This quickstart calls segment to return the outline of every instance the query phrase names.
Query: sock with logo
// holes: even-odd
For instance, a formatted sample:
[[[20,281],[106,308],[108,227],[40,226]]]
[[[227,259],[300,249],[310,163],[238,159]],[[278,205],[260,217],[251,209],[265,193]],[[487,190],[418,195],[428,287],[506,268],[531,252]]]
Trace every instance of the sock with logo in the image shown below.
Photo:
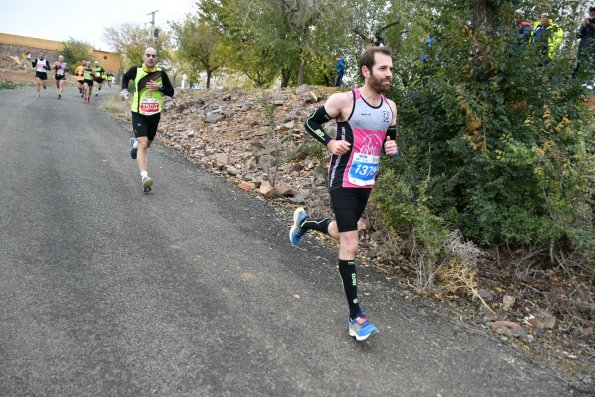
[[[345,294],[347,299],[350,312],[350,319],[355,319],[361,312],[357,295],[357,279],[355,261],[353,260],[343,260],[339,259],[339,270],[343,283]]]
[[[302,231],[306,232],[309,230],[313,230],[318,231],[324,234],[328,234],[328,229],[329,225],[333,220],[326,218],[319,220],[311,220],[308,218],[304,220],[300,226]]]

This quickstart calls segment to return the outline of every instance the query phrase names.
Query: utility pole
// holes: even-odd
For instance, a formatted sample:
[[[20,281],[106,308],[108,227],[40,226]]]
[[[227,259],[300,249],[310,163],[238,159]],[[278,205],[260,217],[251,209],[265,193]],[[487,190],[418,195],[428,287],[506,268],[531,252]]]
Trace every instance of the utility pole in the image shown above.
[[[150,12],[146,15],[150,15],[152,16],[151,25],[151,34],[153,38],[153,43],[155,46],[156,39],[158,35],[158,29],[155,28],[155,13],[159,11],[160,10],[156,10],[151,12]]]

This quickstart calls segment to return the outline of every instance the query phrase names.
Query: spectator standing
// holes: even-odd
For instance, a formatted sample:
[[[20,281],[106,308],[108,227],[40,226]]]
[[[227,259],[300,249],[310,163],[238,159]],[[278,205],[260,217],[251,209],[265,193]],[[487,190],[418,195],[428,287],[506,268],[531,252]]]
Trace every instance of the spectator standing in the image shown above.
[[[577,33],[577,36],[580,40],[577,58],[577,64],[573,72],[573,78],[576,78],[578,72],[581,66],[587,65],[592,72],[595,68],[595,6],[591,6],[589,9],[589,16],[584,19],[581,24]]]
[[[545,66],[552,61],[563,40],[563,31],[559,26],[551,21],[549,13],[545,12],[540,15],[540,20],[534,23],[534,28],[531,37],[531,42],[537,55],[539,58],[539,66]]]
[[[532,30],[532,23],[524,17],[524,11],[521,9],[516,9],[515,14],[514,23],[515,27],[517,43],[521,44],[528,42],[531,36]]]
[[[383,47],[385,46],[384,39],[380,36],[377,34],[373,37],[372,42],[376,47]]]
[[[341,87],[344,74],[345,70],[345,62],[344,58],[341,54],[337,54],[336,56],[337,64],[337,76],[336,87]]]

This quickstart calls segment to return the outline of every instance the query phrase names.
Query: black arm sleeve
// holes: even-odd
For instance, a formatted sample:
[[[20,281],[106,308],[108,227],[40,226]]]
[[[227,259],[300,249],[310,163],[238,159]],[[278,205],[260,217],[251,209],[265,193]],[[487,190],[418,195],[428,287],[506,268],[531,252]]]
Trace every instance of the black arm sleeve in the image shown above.
[[[50,69],[51,71],[51,68],[48,60],[46,58],[46,62],[45,69],[49,71]]]
[[[137,67],[134,66],[125,73],[122,78],[122,84],[121,86],[122,90],[127,89],[130,80],[134,80],[136,77]]]
[[[36,67],[37,59],[34,61],[32,61],[32,67],[35,68]]]
[[[174,93],[174,89],[170,80],[168,76],[165,71],[162,71],[161,75],[162,79],[162,87],[161,91],[163,94],[168,96],[173,97]]]
[[[319,108],[307,118],[304,125],[307,132],[317,140],[326,146],[332,138],[325,133],[322,127],[322,124],[331,120],[331,116],[325,110],[324,106]]]

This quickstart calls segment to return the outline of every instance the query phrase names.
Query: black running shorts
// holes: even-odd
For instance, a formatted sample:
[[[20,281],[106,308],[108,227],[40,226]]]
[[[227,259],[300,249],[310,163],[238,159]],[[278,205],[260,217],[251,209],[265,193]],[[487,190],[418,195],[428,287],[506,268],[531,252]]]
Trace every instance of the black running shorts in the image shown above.
[[[93,80],[84,79],[86,80],[82,81],[90,87],[94,86],[93,85]]]
[[[36,71],[35,77],[40,79],[42,80],[46,80],[48,79],[47,72],[42,72]]]
[[[55,80],[57,81],[62,80],[66,80],[66,79],[65,75],[55,75]]]
[[[149,141],[153,141],[157,131],[158,124],[160,120],[160,113],[153,115],[149,116],[140,114],[136,112],[131,112],[132,116],[132,124],[134,133],[136,138],[143,137],[147,137]]]
[[[96,82],[99,84],[102,84],[103,83],[103,79],[101,78],[95,77],[94,80]]]
[[[339,232],[345,232],[358,230],[357,224],[365,209],[372,189],[366,188],[339,188],[330,191],[331,202],[334,212]]]

